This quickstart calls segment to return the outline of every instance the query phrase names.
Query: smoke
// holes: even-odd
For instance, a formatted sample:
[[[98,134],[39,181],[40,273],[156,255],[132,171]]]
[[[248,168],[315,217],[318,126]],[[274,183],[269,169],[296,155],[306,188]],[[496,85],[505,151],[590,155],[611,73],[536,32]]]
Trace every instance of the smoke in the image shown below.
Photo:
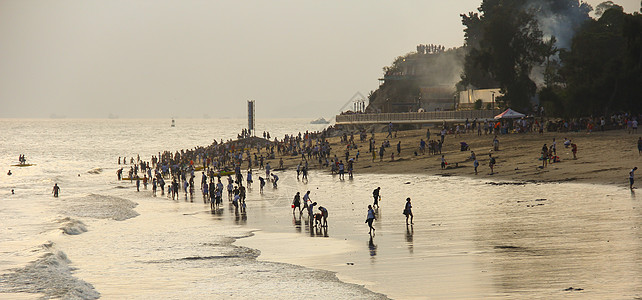
[[[584,22],[590,19],[589,13],[593,10],[589,4],[575,0],[531,0],[526,2],[524,9],[531,11],[536,18],[543,33],[545,39],[549,39],[554,35],[557,41],[555,47],[569,49],[571,45],[572,39],[575,33]]]
[[[426,60],[426,63],[418,65],[419,73],[424,75],[420,79],[420,85],[425,87],[428,86],[454,86],[460,79],[461,74],[463,71],[463,65],[465,53],[463,48],[459,48],[455,49],[450,49],[444,52],[437,54],[430,55],[430,58]]]

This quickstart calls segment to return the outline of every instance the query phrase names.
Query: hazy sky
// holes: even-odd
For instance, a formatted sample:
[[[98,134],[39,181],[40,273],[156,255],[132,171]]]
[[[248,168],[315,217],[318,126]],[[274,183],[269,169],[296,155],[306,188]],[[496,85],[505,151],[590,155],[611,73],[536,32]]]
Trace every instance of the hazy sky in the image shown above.
[[[482,0],[430,1],[381,1],[377,0],[325,1],[276,1],[272,0],[242,1],[198,1],[190,0],[158,1],[62,1],[0,0],[0,117],[48,118],[51,114],[77,118],[104,118],[111,114],[124,118],[203,118],[246,117],[247,99],[257,100],[257,118],[292,117],[316,118],[320,116],[331,117],[358,91],[365,95],[376,88],[384,66],[391,64],[395,57],[415,50],[416,44],[441,44],[448,48],[463,45],[463,29],[459,14],[476,10]],[[640,0],[615,0],[629,12],[640,10]],[[602,1],[587,1],[594,6]]]

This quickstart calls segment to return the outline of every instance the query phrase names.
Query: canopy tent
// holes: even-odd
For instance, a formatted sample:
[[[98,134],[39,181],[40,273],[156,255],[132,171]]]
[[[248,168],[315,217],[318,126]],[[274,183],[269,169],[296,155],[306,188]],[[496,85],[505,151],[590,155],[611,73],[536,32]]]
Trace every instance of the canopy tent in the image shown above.
[[[508,109],[494,117],[494,119],[503,119],[501,118],[507,119],[520,118],[525,117],[525,115],[521,113],[515,111],[509,108]]]

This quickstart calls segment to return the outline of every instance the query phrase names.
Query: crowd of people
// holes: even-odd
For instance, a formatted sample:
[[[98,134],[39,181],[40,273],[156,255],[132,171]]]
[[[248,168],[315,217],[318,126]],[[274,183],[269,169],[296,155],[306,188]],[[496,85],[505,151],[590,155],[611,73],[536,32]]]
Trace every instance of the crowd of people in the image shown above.
[[[297,161],[296,170],[297,179],[307,183],[310,168],[326,169],[332,174],[337,174],[339,180],[344,180],[345,173],[352,177],[355,164],[359,161],[360,147],[366,143],[373,162],[380,161],[389,153],[391,162],[402,155],[402,141],[390,142],[397,138],[397,129],[390,123],[386,129],[388,134],[381,140],[377,140],[373,131],[342,132],[337,144],[329,144],[330,132],[308,132],[286,135],[281,139],[274,137],[272,141],[269,132],[264,132],[264,139],[249,137],[249,131],[242,131],[238,140],[216,141],[210,146],[172,152],[160,152],[147,162],[137,157],[118,158],[118,164],[131,164],[128,178],[122,177],[123,167],[118,170],[118,179],[135,180],[138,191],[141,180],[144,186],[151,182],[154,196],[158,186],[162,196],[165,192],[165,179],[170,182],[167,193],[168,197],[178,200],[181,194],[192,196],[198,188],[202,193],[204,203],[210,203],[211,209],[216,211],[221,205],[226,191],[228,201],[235,212],[245,213],[248,189],[253,183],[256,170],[265,170],[265,176],[258,176],[261,194],[267,182],[271,182],[274,188],[278,187],[279,176],[276,172],[285,172],[284,158]],[[492,136],[491,149],[488,154],[488,167],[492,176],[498,159],[493,155],[500,150],[500,138],[502,134],[531,132],[536,134],[561,128],[573,128],[585,121],[543,122],[538,119],[517,119],[513,120],[467,120],[459,124],[444,124],[440,127],[426,129],[426,138],[420,138],[415,149],[409,150],[416,155],[440,155],[440,169],[457,168],[460,162],[450,165],[442,153],[446,137],[463,139],[470,134]],[[303,195],[297,191],[291,206],[295,222],[300,222],[304,217],[310,228],[328,228],[328,208],[310,199],[310,190]],[[566,137],[561,145],[553,138],[551,143],[543,146],[540,153],[541,168],[560,161],[557,151],[560,146],[571,149],[573,158],[577,158],[577,144]],[[634,134],[637,129],[637,118],[629,116],[616,116],[612,118],[599,118],[606,127],[616,125]],[[375,231],[374,224],[380,204],[380,187],[373,191],[373,204],[368,206],[366,220],[371,236]],[[465,162],[471,162],[475,174],[479,173],[480,159],[470,145],[462,141],[460,151],[471,151]],[[411,199],[407,197],[403,211],[407,225],[413,226],[413,217]],[[195,186],[195,174],[201,170],[200,186]],[[634,168],[629,175],[631,189],[633,190]],[[642,156],[642,137],[638,142],[638,150]],[[271,161],[278,161],[278,168],[271,167]],[[550,124],[561,124],[555,128]]]

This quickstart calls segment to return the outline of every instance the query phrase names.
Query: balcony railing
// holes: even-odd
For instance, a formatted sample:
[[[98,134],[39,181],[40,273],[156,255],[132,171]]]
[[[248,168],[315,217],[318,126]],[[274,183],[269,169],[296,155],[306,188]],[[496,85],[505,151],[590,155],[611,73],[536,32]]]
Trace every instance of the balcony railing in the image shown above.
[[[433,123],[446,121],[447,122],[465,121],[467,119],[472,122],[475,119],[481,120],[486,119],[493,119],[495,115],[499,114],[500,110],[467,110],[465,111],[446,111],[424,112],[392,113],[361,114],[339,115],[336,116],[336,124],[368,124],[381,123],[385,124],[390,123]]]

